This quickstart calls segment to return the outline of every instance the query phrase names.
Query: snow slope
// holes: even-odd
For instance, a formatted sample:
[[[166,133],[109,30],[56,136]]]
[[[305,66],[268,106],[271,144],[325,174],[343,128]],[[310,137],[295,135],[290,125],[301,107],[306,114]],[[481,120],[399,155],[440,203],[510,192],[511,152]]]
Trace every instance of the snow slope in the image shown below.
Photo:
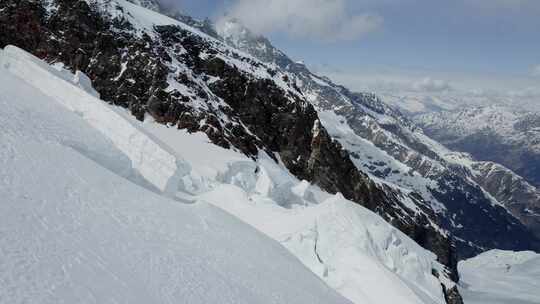
[[[277,164],[264,153],[260,154],[257,163],[237,152],[226,150],[212,144],[203,133],[190,134],[172,127],[168,128],[147,118],[143,124],[145,130],[169,145],[183,159],[191,165],[192,170],[180,186],[179,198],[189,201],[203,200],[223,209],[255,227],[281,243],[331,286],[355,303],[445,303],[440,281],[451,289],[454,285],[445,275],[444,267],[437,262],[434,254],[425,250],[400,231],[390,225],[377,215],[359,205],[345,199],[340,194],[330,195],[304,181],[300,181],[288,172],[282,164]],[[433,269],[441,273],[441,281],[432,274]],[[393,292],[387,292],[390,286]]]
[[[205,203],[185,204],[166,198],[157,188],[149,192],[140,178],[132,178],[138,167],[115,140],[143,137],[144,133],[122,128],[123,123],[116,112],[98,99],[92,99],[81,90],[67,90],[68,85],[74,86],[56,75],[33,58],[12,47],[0,54],[0,122],[2,129],[0,138],[0,303],[252,303],[348,303],[312,274],[281,246],[233,217]],[[155,141],[146,141],[149,150],[138,150],[143,161],[159,166],[166,154]],[[112,119],[119,127],[116,134],[98,126]],[[24,80],[16,75],[27,75]],[[19,66],[15,61],[25,62]]]
[[[192,167],[191,177],[181,193],[183,199],[194,201],[203,200],[228,211],[281,243],[331,286],[355,303],[445,303],[439,281],[431,274],[433,268],[444,274],[442,266],[436,262],[436,256],[425,250],[370,211],[345,199],[340,195],[330,195],[304,181],[300,181],[262,153],[257,164],[240,154],[212,145],[203,134],[188,135],[173,128],[166,128],[147,119],[143,127],[154,135],[170,144]],[[454,285],[448,280],[444,280],[449,287]],[[187,192],[193,193],[191,197],[185,197]],[[393,291],[387,292],[390,285]]]
[[[34,60],[33,56],[13,47],[7,47],[3,53],[0,64],[11,71],[31,85],[43,91],[48,96],[60,102],[69,110],[80,114],[92,127],[101,132],[120,150],[128,157],[134,170],[155,187],[166,193],[174,191],[168,188],[177,183],[178,176],[183,173],[185,164],[176,164],[176,158],[164,146],[153,143],[154,140],[138,130],[137,126],[122,118],[125,114],[112,108],[104,107],[101,101],[96,98],[91,89],[82,90],[77,81],[81,76],[73,76],[68,72],[52,68],[43,62]],[[113,170],[117,172],[126,166],[122,164]],[[113,167],[115,161],[110,162]],[[112,119],[103,119],[108,116]],[[94,154],[100,151],[93,151]]]
[[[190,176],[185,178],[178,195],[184,200],[208,202],[240,218],[281,243],[332,287],[355,303],[445,303],[439,281],[431,274],[433,268],[444,274],[443,266],[436,262],[436,256],[425,250],[370,211],[345,199],[340,195],[330,195],[304,181],[300,181],[262,153],[257,163],[238,153],[215,146],[202,134],[191,135],[147,120],[143,125],[146,130],[167,143],[193,167]],[[445,283],[450,287],[454,284],[445,279]],[[387,292],[390,286],[393,292]]]
[[[233,214],[278,241],[335,290],[356,303],[444,303],[440,280],[431,274],[434,268],[448,287],[453,284],[445,279],[444,270],[433,254],[425,250],[373,213],[337,195],[332,196],[290,175],[282,166],[261,155],[257,163],[241,154],[211,145],[205,135],[188,133],[147,120],[142,124],[120,110],[107,105],[85,91],[70,75],[52,68],[14,47],[9,47],[0,54],[0,119],[3,131],[0,135],[0,196],[4,199],[0,207],[0,303],[73,303],[170,303],[179,301],[189,303],[347,303],[324,285],[278,244],[203,201],[208,202]]]
[[[464,298],[466,304],[506,304],[510,303],[515,304],[535,304],[540,303],[540,255],[533,252],[516,252],[495,250],[484,253],[478,256],[460,263],[459,267],[462,278],[462,284],[460,291]]]

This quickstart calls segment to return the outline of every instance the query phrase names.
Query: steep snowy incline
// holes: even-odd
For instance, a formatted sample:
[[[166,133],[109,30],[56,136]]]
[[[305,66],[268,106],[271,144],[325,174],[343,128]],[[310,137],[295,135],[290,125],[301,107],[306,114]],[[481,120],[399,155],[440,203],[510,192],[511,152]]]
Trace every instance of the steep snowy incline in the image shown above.
[[[77,77],[60,68],[56,69],[41,61],[22,50],[12,46],[7,46],[0,58],[0,64],[4,69],[24,80],[71,111],[78,113],[95,129],[102,132],[120,150],[128,157],[135,171],[130,178],[137,178],[136,174],[160,191],[174,195],[176,191],[173,187],[178,184],[178,180],[188,169],[186,164],[176,163],[177,158],[165,146],[152,143],[156,140],[139,131],[136,125],[123,118],[126,116],[123,112],[113,108],[103,106],[102,101],[97,98],[90,84],[84,85],[82,91],[80,83],[76,82],[81,78],[86,79],[84,75],[79,72]],[[94,154],[100,151],[93,151]]]
[[[448,234],[432,224],[436,221],[428,205],[416,194],[376,182],[354,165],[348,151],[328,134],[316,111],[299,89],[293,77],[273,64],[266,64],[211,37],[179,21],[123,0],[100,0],[94,1],[72,0],[52,0],[45,2],[52,5],[44,7],[44,2],[27,0],[5,0],[0,2],[0,46],[16,45],[50,63],[61,64],[71,71],[81,70],[91,79],[93,86],[104,101],[125,108],[140,121],[152,118],[161,124],[192,133],[202,131],[216,145],[238,151],[255,159],[262,150],[275,160],[279,159],[294,176],[308,181],[331,193],[341,192],[344,197],[373,210],[416,241],[423,247],[434,252],[441,262],[452,270],[453,278],[457,279],[455,251]],[[169,194],[174,193],[174,187],[168,187],[178,178],[187,190],[191,183],[182,178],[184,170],[180,168],[178,174],[165,175],[158,189],[166,189]],[[412,201],[426,208],[410,208]],[[173,174],[176,166],[169,162]],[[145,179],[149,180],[152,174],[144,174]]]
[[[424,249],[372,212],[338,195],[330,195],[304,181],[300,181],[287,172],[285,168],[262,154],[256,163],[238,153],[212,145],[204,134],[187,134],[148,120],[142,125],[146,130],[167,143],[193,167],[190,176],[182,186],[181,198],[190,201],[206,201],[231,213],[283,244],[307,266],[335,289],[355,303],[445,303],[441,282],[450,290],[456,285],[447,278],[446,269],[436,261],[436,256]],[[433,275],[434,269],[440,275],[440,281]],[[388,292],[388,286],[392,287],[392,292]]]
[[[84,97],[84,92],[60,91],[68,83],[53,74],[49,74],[47,93],[33,86],[33,79],[20,79],[8,70],[13,68],[3,60],[0,69],[0,184],[0,303],[247,303],[347,303],[302,265],[280,245],[229,215],[205,203],[183,204],[152,192],[124,178],[136,172],[129,157],[114,142],[107,130],[94,128],[95,124],[107,121],[114,112],[103,102]],[[148,162],[159,164],[162,154],[140,151]],[[67,100],[75,104],[88,104],[86,109],[67,108]],[[115,135],[127,137],[135,134],[119,129]],[[35,77],[48,77],[41,73],[35,73]],[[159,146],[155,142],[147,141],[147,145]],[[36,63],[29,60],[23,67]]]
[[[446,269],[436,261],[436,257],[373,213],[339,195],[330,195],[304,181],[299,181],[281,165],[262,155],[257,163],[243,154],[212,145],[204,133],[191,134],[148,120],[142,122],[95,98],[73,82],[74,75],[50,67],[18,49],[10,47],[0,54],[0,119],[4,131],[0,136],[0,195],[7,199],[0,206],[0,283],[0,303],[54,303],[61,302],[100,303],[111,301],[122,303],[165,303],[177,301],[199,303],[348,303],[331,291],[279,245],[202,201],[213,204],[240,218],[279,242],[329,285],[356,303],[444,304],[445,300],[441,284],[451,291],[456,285],[448,279]],[[172,188],[177,192],[165,192],[157,186],[160,179],[144,179],[138,171],[140,158],[149,166],[163,164],[184,168]],[[144,150],[135,143],[130,151],[120,144],[131,138],[147,138]],[[106,121],[117,121],[124,128],[106,129]]]
[[[492,250],[465,261],[460,262],[459,267],[462,278],[462,286],[460,290],[464,298],[466,304],[535,304],[540,303],[540,255],[533,252],[517,252],[496,250]]]

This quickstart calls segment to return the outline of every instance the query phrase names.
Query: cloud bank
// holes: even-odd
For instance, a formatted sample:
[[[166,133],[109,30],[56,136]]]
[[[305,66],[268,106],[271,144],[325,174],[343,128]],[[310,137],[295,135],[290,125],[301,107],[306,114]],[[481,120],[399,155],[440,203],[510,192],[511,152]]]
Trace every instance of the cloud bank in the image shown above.
[[[443,80],[434,79],[430,77],[426,77],[426,78],[414,83],[412,87],[416,90],[418,91],[433,92],[437,92],[450,91],[452,88],[449,83]]]
[[[305,38],[326,42],[355,40],[366,34],[374,31],[382,26],[383,20],[379,15],[366,13],[354,14],[349,12],[351,0],[236,0],[226,14],[226,18],[236,18],[253,31],[260,34],[265,34],[277,32],[287,33],[294,37]]]

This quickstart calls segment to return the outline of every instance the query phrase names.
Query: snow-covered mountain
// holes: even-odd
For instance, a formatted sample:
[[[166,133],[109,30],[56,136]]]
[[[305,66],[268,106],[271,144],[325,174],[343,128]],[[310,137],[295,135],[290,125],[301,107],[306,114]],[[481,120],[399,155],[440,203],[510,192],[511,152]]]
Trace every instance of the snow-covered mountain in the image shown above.
[[[537,187],[540,183],[540,116],[536,113],[503,106],[488,106],[486,107],[462,109],[458,111],[434,113],[421,115],[415,118],[427,134],[449,147],[461,151],[469,153],[476,159],[481,160],[473,165],[478,172],[476,180],[524,223],[532,229],[536,235],[540,237],[540,191]]]
[[[144,131],[141,123],[130,118],[127,112],[107,105],[82,88],[88,88],[84,74],[73,75],[50,67],[18,49],[10,47],[0,52],[0,118],[2,129],[0,136],[0,197],[0,303],[237,303],[350,303],[328,287],[282,247],[269,238],[230,215],[200,200],[189,204],[180,198],[170,197],[164,189],[164,181],[177,181],[190,167],[175,152]]]
[[[309,181],[332,193],[342,192],[345,197],[376,211],[425,247],[435,252],[443,263],[449,266],[456,279],[456,261],[449,237],[444,231],[438,228],[429,208],[418,209],[426,204],[416,195],[374,180],[356,168],[347,151],[329,136],[326,130],[321,124],[317,113],[295,84],[292,76],[273,65],[265,64],[181,22],[141,8],[126,1],[97,2],[91,7],[80,1],[55,1],[42,9],[40,2],[4,2],[0,21],[7,29],[1,34],[2,45],[11,43],[33,52],[50,62],[61,62],[71,69],[85,71],[104,100],[129,109],[137,119],[142,120],[149,115],[158,122],[191,132],[202,131],[217,145],[236,150],[256,159],[263,150],[271,158],[284,164],[293,175],[300,179]],[[24,34],[15,34],[15,27]]]
[[[278,50],[265,38],[252,33],[235,20],[220,24],[218,31],[227,43],[241,49],[266,62],[274,64],[294,75],[297,79],[296,84],[319,113],[322,122],[332,136],[351,152],[353,161],[358,168],[367,172],[374,178],[417,192],[437,214],[443,227],[449,230],[458,238],[461,256],[470,256],[480,250],[505,246],[521,246],[515,240],[531,233],[519,226],[530,223],[526,221],[521,223],[502,208],[505,197],[500,192],[507,192],[513,189],[508,185],[497,180],[500,185],[509,187],[502,189],[484,186],[489,183],[482,172],[477,169],[473,160],[466,155],[452,152],[426,136],[413,122],[399,112],[388,106],[373,94],[354,93],[324,77],[318,76],[310,72],[305,65],[295,62]],[[520,198],[519,205],[530,205],[530,201]],[[538,247],[533,239],[527,246]],[[496,183],[490,179],[489,184]]]
[[[24,272],[26,280],[13,282],[6,290],[9,302],[24,301],[27,284],[41,284],[33,299],[51,296],[50,303],[88,295],[104,301],[129,301],[113,294],[119,283],[126,292],[141,287],[141,301],[158,302],[189,298],[191,288],[209,293],[199,300],[212,303],[218,294],[230,303],[245,302],[337,302],[335,295],[323,287],[316,292],[309,278],[299,286],[284,280],[290,287],[282,294],[263,282],[266,275],[280,281],[281,275],[303,281],[302,277],[289,273],[302,271],[283,262],[292,272],[268,271],[238,252],[213,240],[224,234],[224,242],[232,238],[251,239],[224,224],[219,227],[219,215],[208,220],[189,213],[174,220],[181,211],[159,209],[160,201],[170,205],[206,201],[238,216],[281,243],[338,292],[358,303],[384,303],[388,301],[407,303],[460,303],[454,279],[456,270],[442,264],[450,250],[449,238],[444,231],[431,230],[415,218],[429,220],[428,214],[404,206],[417,199],[409,193],[385,187],[354,168],[346,151],[330,139],[314,110],[301,96],[283,73],[237,51],[182,23],[126,2],[118,0],[101,2],[65,1],[42,2],[24,1],[2,2],[0,12],[3,47],[9,40],[52,62],[58,71],[63,67],[84,70],[88,77],[79,72],[76,77],[54,70],[13,47],[5,47],[1,67],[28,86],[10,91],[17,83],[6,81],[6,101],[22,99],[20,109],[6,106],[7,136],[21,129],[7,141],[5,162],[10,162],[18,139],[33,138],[33,128],[44,132],[34,135],[60,146],[57,157],[47,161],[39,157],[44,148],[11,164],[4,179],[10,184],[3,189],[7,197],[27,199],[37,204],[50,200],[59,202],[50,210],[45,204],[19,209],[8,200],[4,215],[37,218],[52,226],[37,244],[46,256],[55,256],[68,264],[48,263],[46,259],[38,260],[34,270],[25,270],[25,263],[32,263],[31,253],[19,253],[22,247],[30,246],[40,221],[5,221],[4,231],[23,243],[6,241],[4,248],[21,258],[22,264],[8,264],[2,275],[10,279]],[[370,211],[338,194],[341,186],[349,194],[354,191],[386,216],[401,216],[412,232],[424,232],[432,238],[423,245],[448,246],[438,256],[422,248],[407,236]],[[219,292],[220,284],[212,289],[213,280],[197,283],[208,275],[232,281],[231,293]],[[40,106],[25,99],[59,104],[73,114],[55,109],[42,114],[31,111]],[[99,272],[100,267],[109,270],[116,284],[89,276],[87,280],[69,279]],[[103,135],[98,139],[71,131],[70,124],[81,124]],[[221,232],[218,236],[181,236],[198,229]],[[192,257],[201,245],[206,248],[201,257],[217,262],[207,265]],[[145,191],[163,198],[154,198],[156,203],[139,207],[136,202],[147,202]],[[49,167],[58,168],[48,182],[41,184],[30,178],[45,179]],[[50,235],[56,231],[68,231],[78,242],[70,242],[69,236],[56,238]],[[249,271],[253,275],[266,274],[256,280],[241,281],[243,271]],[[98,168],[90,171],[76,167],[81,158]],[[253,247],[268,250],[266,245],[231,243],[238,248]],[[268,254],[258,255],[270,268],[276,258]],[[209,272],[199,273],[187,267],[184,259]],[[64,144],[78,156],[63,156]],[[212,267],[229,269],[228,275],[213,271]],[[139,190],[118,189],[124,182]],[[168,245],[179,237],[188,244]],[[293,289],[302,290],[294,300],[289,296]],[[112,174],[115,178],[102,178],[99,170]],[[76,121],[53,124],[67,116]],[[19,165],[24,173],[38,170],[39,174],[17,174]],[[46,279],[58,272],[63,273],[56,281]],[[82,259],[83,269],[70,266]],[[110,107],[98,100],[96,95],[112,103]],[[159,273],[140,274],[148,267]],[[131,251],[141,254],[120,260]],[[40,91],[26,99],[24,92]],[[22,128],[28,119],[37,124]],[[245,263],[246,268],[236,271],[238,263]],[[227,260],[218,255],[224,252],[231,256]],[[85,174],[93,175],[91,182],[84,179]],[[207,255],[218,246],[216,256]],[[29,157],[37,159],[23,166]],[[23,184],[29,185],[27,192],[21,190]],[[106,205],[92,205],[94,199]],[[32,231],[27,235],[23,232],[26,226]],[[84,142],[88,139],[106,143]],[[20,27],[16,35],[12,27]],[[56,164],[65,158],[65,165]]]
[[[203,303],[349,303],[325,285],[323,281],[354,303],[446,303],[441,283],[450,291],[455,287],[434,254],[424,249],[372,212],[338,195],[331,195],[305,181],[297,180],[284,166],[263,155],[256,161],[243,154],[214,145],[204,133],[188,133],[152,120],[138,121],[127,111],[99,100],[85,75],[80,72],[74,75],[58,66],[50,66],[16,47],[9,46],[0,52],[0,116],[2,123],[0,158],[2,164],[0,193],[3,198],[0,208],[1,282],[0,303],[51,303],[66,302],[89,303],[163,303],[178,302]],[[232,214],[259,229],[264,235],[236,219]]]
[[[474,258],[460,262],[459,268],[462,276],[462,286],[460,289],[464,297],[465,303],[470,304],[509,304],[507,303],[531,304],[540,303],[540,282],[537,277],[540,277],[540,255],[533,252],[514,252],[497,250],[493,250],[482,254]]]
[[[540,192],[536,188],[512,171],[494,162],[474,162],[469,156],[457,154],[440,148],[422,135],[407,135],[408,132],[417,133],[412,123],[400,113],[385,106],[377,97],[367,94],[359,94],[351,98],[352,93],[342,87],[337,86],[328,79],[311,73],[303,64],[292,60],[285,54],[273,46],[269,40],[262,36],[253,34],[236,20],[221,21],[215,31],[208,20],[202,22],[177,13],[175,17],[244,51],[265,62],[272,63],[297,76],[301,83],[297,85],[310,96],[310,100],[316,104],[316,108],[325,110],[320,115],[328,118],[327,128],[334,131],[337,137],[345,136],[348,143],[354,142],[350,135],[343,135],[335,127],[345,120],[338,117],[328,117],[328,110],[335,104],[342,105],[344,99],[354,100],[359,99],[389,115],[374,117],[383,128],[390,120],[398,121],[390,128],[401,129],[397,135],[408,137],[403,140],[407,145],[414,137],[413,149],[416,155],[412,162],[401,155],[396,157],[392,150],[396,146],[395,142],[378,143],[378,147],[392,155],[394,159],[382,156],[377,149],[362,147],[363,159],[374,159],[374,161],[358,161],[360,168],[364,170],[368,169],[377,177],[381,177],[388,181],[389,176],[393,183],[423,193],[426,200],[436,201],[430,190],[442,177],[426,176],[424,161],[416,162],[416,159],[423,154],[429,158],[448,158],[452,167],[457,163],[458,169],[449,168],[480,186],[499,203],[505,207],[540,238]],[[488,99],[484,96],[465,95],[454,92],[427,95],[416,92],[410,92],[404,95],[384,94],[380,98],[409,114],[455,110],[465,105],[493,103],[495,98],[500,104],[505,102],[492,96]],[[382,140],[373,135],[371,130],[366,131],[353,122],[356,128],[348,131],[359,133],[361,137],[376,144]],[[419,170],[428,180],[418,182],[417,176],[411,179],[408,175],[392,174],[388,175],[389,172],[395,173],[401,171]],[[442,205],[451,203],[455,200],[454,196],[438,199]],[[494,121],[483,120],[484,126],[497,125]],[[535,115],[526,114],[522,111],[515,110],[512,112],[530,117]],[[359,148],[348,145],[342,141],[349,151],[353,151]],[[355,112],[349,108],[341,109],[341,113]],[[531,127],[529,123],[526,132],[530,136]],[[383,163],[395,163],[389,166],[379,166]],[[517,137],[505,133],[504,138]],[[537,141],[534,135],[529,141],[533,142]],[[533,166],[531,172],[539,171]],[[149,8],[155,9],[156,5],[150,5]],[[516,121],[515,125],[525,125]],[[466,170],[461,166],[467,163]],[[458,222],[457,227],[464,226]],[[405,125],[409,130],[403,130]],[[427,149],[423,145],[432,147]],[[356,158],[360,155],[355,153]]]
[[[69,124],[38,126],[58,142],[68,146],[119,179],[151,193],[170,203],[217,206],[252,226],[284,246],[323,281],[354,303],[462,303],[454,281],[458,281],[457,256],[466,257],[490,248],[519,250],[540,248],[530,229],[506,208],[495,188],[481,184],[482,169],[466,155],[452,152],[425,135],[415,124],[372,94],[354,93],[310,72],[303,64],[294,62],[263,37],[256,36],[234,22],[225,23],[215,30],[212,24],[177,14],[162,15],[156,1],[143,2],[118,0],[81,1],[77,0],[19,1],[7,0],[0,2],[0,47],[7,47],[2,56],[6,72],[49,98],[51,103],[60,103],[102,137],[111,147],[89,143],[71,134]],[[151,293],[171,299],[183,298],[182,280],[167,272],[173,283],[161,288],[159,278],[150,273]],[[232,292],[229,302],[292,302],[271,287],[257,299],[240,297],[242,292]],[[140,230],[147,241],[155,234],[168,240],[186,232],[172,222],[171,230]],[[143,215],[124,213],[112,219],[122,225],[126,219],[137,224],[145,221]],[[235,281],[248,291],[265,284],[261,280]],[[13,109],[22,124],[35,105],[30,103],[25,110]],[[108,180],[106,190],[120,200],[130,191],[114,192],[114,181]],[[65,211],[53,219],[72,231],[78,222],[64,222]],[[12,46],[17,45],[54,66],[55,70]],[[229,240],[236,237],[234,228],[218,226]],[[34,123],[48,123],[49,114],[29,118]],[[128,237],[124,240],[142,253],[146,243],[135,243]],[[155,247],[174,255],[178,247],[168,248],[166,242]],[[153,227],[162,226],[160,214],[149,218]],[[334,293],[321,287],[329,302],[335,302]],[[216,236],[202,242],[211,252]],[[152,211],[150,206],[142,211],[154,216],[168,211]],[[243,254],[224,248],[233,257],[243,260]],[[99,244],[113,241],[89,234]],[[246,265],[254,273],[259,273],[256,262]],[[213,230],[204,219],[197,228]],[[302,289],[308,291],[314,286],[308,278]],[[233,265],[238,261],[220,260],[220,256],[209,258]],[[170,258],[172,265],[182,265],[182,259]],[[30,198],[40,198],[38,189],[33,189]],[[313,303],[305,298],[302,292],[296,301]],[[243,273],[230,270],[231,275],[241,277]],[[56,272],[54,264],[44,274]],[[22,209],[19,214],[25,217],[29,209]],[[11,174],[8,179],[25,182]],[[67,171],[73,162],[59,168]],[[46,170],[36,165],[28,170]],[[59,110],[59,119],[68,114]],[[164,221],[174,221],[174,213]],[[94,226],[81,226],[84,232]],[[268,301],[267,292],[276,295]],[[62,68],[77,73],[74,77]],[[68,196],[70,202],[80,196]],[[204,284],[192,288],[207,289]],[[24,285],[15,284],[11,291]],[[458,241],[458,252],[452,242]],[[178,266],[175,273],[185,270]]]

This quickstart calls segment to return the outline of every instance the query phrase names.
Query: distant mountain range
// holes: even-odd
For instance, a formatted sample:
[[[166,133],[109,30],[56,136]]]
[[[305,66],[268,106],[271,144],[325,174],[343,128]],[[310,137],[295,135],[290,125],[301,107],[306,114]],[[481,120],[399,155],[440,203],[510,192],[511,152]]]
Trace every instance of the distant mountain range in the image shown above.
[[[415,119],[428,135],[444,144],[449,148],[470,153],[475,159],[500,163],[522,176],[533,185],[540,186],[540,114],[526,111],[506,106],[484,106],[486,107],[466,108],[453,111],[446,111],[426,114],[415,117]]]

